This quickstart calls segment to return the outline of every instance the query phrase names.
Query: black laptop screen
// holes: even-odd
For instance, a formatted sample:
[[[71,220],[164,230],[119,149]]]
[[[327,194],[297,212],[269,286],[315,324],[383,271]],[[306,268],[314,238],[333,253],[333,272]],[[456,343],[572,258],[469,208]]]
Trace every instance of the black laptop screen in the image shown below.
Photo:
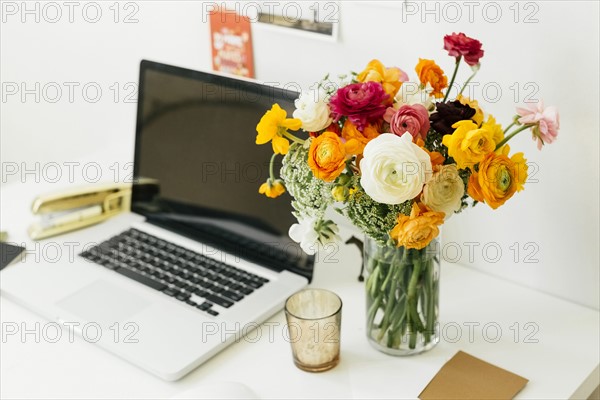
[[[259,187],[269,176],[269,159],[273,153],[270,144],[259,146],[255,144],[256,124],[273,103],[277,103],[291,115],[297,93],[251,82],[144,61],[141,65],[137,125],[135,164],[136,183],[134,187],[132,210],[146,216],[148,221],[199,240],[275,269],[290,269],[310,277],[312,273],[312,259],[303,255],[299,247],[288,238],[287,231],[296,220],[291,213],[290,197],[286,194],[278,199],[270,199],[258,192]]]

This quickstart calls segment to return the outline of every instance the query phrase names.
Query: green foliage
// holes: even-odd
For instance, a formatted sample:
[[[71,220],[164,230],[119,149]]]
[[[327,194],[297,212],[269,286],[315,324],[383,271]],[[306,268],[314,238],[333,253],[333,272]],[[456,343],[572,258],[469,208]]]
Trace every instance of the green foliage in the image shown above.
[[[328,206],[334,202],[331,191],[334,185],[315,178],[307,162],[310,139],[304,145],[296,143],[292,144],[288,152],[283,159],[280,174],[285,183],[286,188],[293,198],[292,205],[295,210],[294,215],[298,218],[311,217],[322,218]]]
[[[469,206],[469,200],[472,200],[472,204],[470,205],[475,206],[477,203],[477,201],[471,199],[471,198],[467,193],[468,183],[472,172],[467,168],[468,169],[459,170],[459,175],[461,178],[463,182],[465,188],[465,192],[462,198],[461,199],[461,208],[456,212],[459,213]]]
[[[443,136],[445,136],[432,129],[430,129],[425,139],[425,148],[433,152],[433,151],[438,152],[444,156],[444,158],[448,159],[448,151],[447,147],[442,144]],[[445,164],[449,164],[454,163],[448,160]]]
[[[349,196],[347,202],[343,208],[336,210],[344,215],[356,226],[381,245],[385,245],[389,238],[388,234],[396,224],[398,215],[401,214],[410,215],[412,204],[410,200],[398,205],[389,205],[376,202],[366,194],[362,188],[357,184],[357,190]]]

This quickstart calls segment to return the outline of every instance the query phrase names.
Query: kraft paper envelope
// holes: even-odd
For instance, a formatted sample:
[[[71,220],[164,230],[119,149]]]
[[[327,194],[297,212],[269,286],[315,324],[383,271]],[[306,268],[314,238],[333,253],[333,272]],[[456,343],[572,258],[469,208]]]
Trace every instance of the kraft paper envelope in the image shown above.
[[[529,380],[488,363],[461,351],[445,364],[418,397],[422,400],[439,399],[512,399],[526,384]]]

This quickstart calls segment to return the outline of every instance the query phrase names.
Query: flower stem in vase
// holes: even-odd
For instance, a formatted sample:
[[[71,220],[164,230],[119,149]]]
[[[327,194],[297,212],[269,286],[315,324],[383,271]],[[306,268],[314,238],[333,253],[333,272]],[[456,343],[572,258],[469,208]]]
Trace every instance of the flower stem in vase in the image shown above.
[[[416,345],[417,333],[424,330],[424,327],[419,316],[417,307],[418,305],[418,295],[417,286],[422,267],[421,261],[418,256],[413,258],[413,269],[408,288],[407,299],[410,327],[409,348],[414,349]]]
[[[437,342],[435,327],[437,322],[437,269],[439,265],[429,248],[420,250],[387,245],[383,246],[367,240],[365,248],[365,267],[367,275],[366,287],[367,301],[367,333],[372,345],[378,349],[389,354],[402,355],[416,354],[429,348]]]
[[[382,340],[390,325],[391,321],[392,311],[395,301],[395,295],[397,284],[397,279],[390,279],[391,275],[396,275],[396,269],[392,261],[389,268],[388,277],[386,278],[386,282],[390,282],[387,286],[390,286],[388,291],[385,290],[386,287],[385,283],[382,287],[382,293],[385,293],[385,305],[384,312],[379,335],[377,339],[378,341]]]
[[[431,335],[434,334],[435,322],[435,314],[436,294],[434,287],[434,282],[432,282],[433,276],[433,259],[426,260],[426,267],[423,276],[423,298],[424,300],[422,306],[425,311],[426,324],[424,332],[425,345],[429,343],[431,339]]]

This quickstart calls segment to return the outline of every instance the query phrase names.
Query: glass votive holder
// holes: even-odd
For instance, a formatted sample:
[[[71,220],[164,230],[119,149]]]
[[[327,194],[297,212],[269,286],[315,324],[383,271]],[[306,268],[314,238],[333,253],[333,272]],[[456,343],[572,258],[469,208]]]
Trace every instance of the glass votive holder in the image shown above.
[[[310,372],[320,372],[328,370],[336,366],[339,362],[342,300],[334,293],[323,289],[305,289],[294,294],[287,299],[285,305],[285,311],[289,335],[289,340],[291,344],[294,363],[298,368]]]

